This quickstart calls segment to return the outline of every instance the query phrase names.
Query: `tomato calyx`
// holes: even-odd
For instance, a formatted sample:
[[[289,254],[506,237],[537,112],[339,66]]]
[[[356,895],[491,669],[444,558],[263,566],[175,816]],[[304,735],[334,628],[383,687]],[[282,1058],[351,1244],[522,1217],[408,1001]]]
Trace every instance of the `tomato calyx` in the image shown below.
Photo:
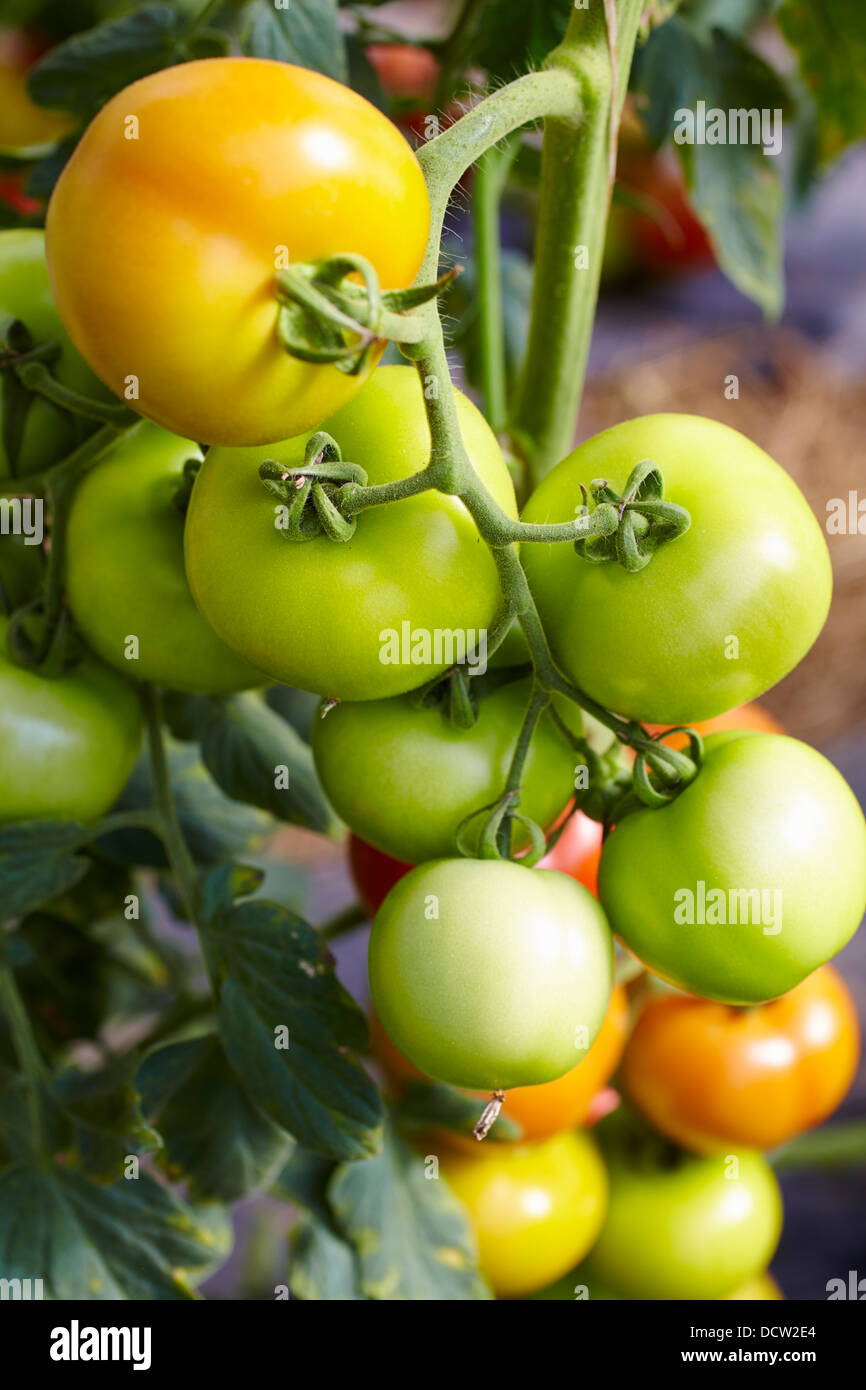
[[[385,340],[411,344],[420,342],[427,330],[423,324],[406,312],[434,299],[455,279],[460,267],[451,268],[431,284],[415,286],[402,290],[382,291],[374,266],[363,256],[347,253],[312,262],[299,262],[279,271],[276,278],[277,296],[280,306],[277,327],[279,341],[288,354],[308,363],[330,363],[348,375],[357,375],[368,367],[374,349]],[[351,275],[360,277],[361,285],[350,279]]]
[[[621,496],[603,479],[592,480],[589,491],[593,499],[590,507],[586,488],[581,484],[584,503],[579,512],[581,516],[593,515],[603,507],[614,507],[616,512],[616,525],[609,533],[577,539],[574,543],[575,552],[590,564],[619,563],[628,573],[638,572],[648,564],[660,545],[675,539],[689,529],[692,520],[687,510],[675,503],[664,500],[664,482],[661,470],[652,460],[646,459],[638,463],[631,472]]]
[[[265,487],[286,507],[284,523],[279,527],[289,541],[306,541],[322,535],[335,542],[347,542],[354,534],[357,524],[356,516],[346,516],[340,507],[343,486],[347,483],[366,484],[368,474],[359,466],[342,460],[340,448],[336,441],[324,431],[317,431],[306,445],[304,463],[295,469],[271,460],[265,460],[258,472]]]
[[[83,654],[83,644],[72,629],[69,612],[64,607],[54,620],[49,614],[46,599],[41,596],[11,614],[6,625],[6,648],[9,658],[16,666],[36,672],[46,679],[56,679],[78,664]]]

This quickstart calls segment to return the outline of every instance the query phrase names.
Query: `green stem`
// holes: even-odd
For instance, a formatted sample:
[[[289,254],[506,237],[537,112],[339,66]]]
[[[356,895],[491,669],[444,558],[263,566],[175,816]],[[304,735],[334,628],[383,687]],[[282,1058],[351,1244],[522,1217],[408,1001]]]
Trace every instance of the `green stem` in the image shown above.
[[[65,386],[54,377],[46,364],[37,360],[30,360],[17,365],[13,362],[13,368],[22,385],[61,408],[85,418],[109,423],[121,428],[126,424],[137,424],[141,417],[122,404],[98,401],[82,395]]]
[[[190,923],[194,924],[198,921],[199,895],[196,868],[185,841],[176,808],[162,734],[160,696],[153,687],[146,685],[142,691],[142,700],[145,712],[155,808],[159,819],[159,832],[173,873],[177,882],[186,914]]]
[[[369,915],[360,903],[354,903],[322,924],[317,929],[317,934],[322,941],[330,941],[344,934],[369,920]]]
[[[545,124],[532,306],[526,358],[518,387],[512,426],[519,449],[529,458],[536,482],[571,449],[575,434],[598,293],[606,227],[615,166],[615,142],[643,1],[637,0],[609,0],[573,11],[566,36],[547,61],[549,69],[569,71],[579,91],[583,118],[577,131],[573,121],[551,114]],[[604,9],[616,15],[616,40],[612,55]]]
[[[47,1165],[50,1161],[45,1120],[41,1091],[48,1072],[37,1046],[28,1014],[11,969],[6,962],[0,961],[0,1008],[8,1024],[16,1054],[28,1084],[28,1106],[35,1153],[43,1165]]]
[[[499,219],[501,198],[507,174],[517,150],[517,142],[512,138],[501,148],[490,149],[476,167],[473,202],[474,218],[474,243],[479,315],[481,391],[485,415],[495,432],[505,427],[507,413],[506,368],[502,291],[502,276]]]

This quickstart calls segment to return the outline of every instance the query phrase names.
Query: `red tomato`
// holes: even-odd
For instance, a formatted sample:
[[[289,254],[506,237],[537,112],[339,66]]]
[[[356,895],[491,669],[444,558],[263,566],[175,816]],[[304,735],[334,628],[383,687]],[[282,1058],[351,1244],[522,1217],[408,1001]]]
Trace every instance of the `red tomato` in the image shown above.
[[[399,98],[429,101],[433,96],[440,66],[429,49],[408,44],[394,43],[390,44],[371,44],[366,49],[366,54],[386,94]]]
[[[370,916],[374,916],[395,883],[407,873],[413,866],[393,858],[375,848],[351,832],[348,842],[349,865],[351,874],[362,905]]]
[[[597,897],[598,868],[601,856],[603,828],[600,823],[591,819],[578,810],[570,818],[555,845],[540,862],[538,867],[556,869],[569,875],[578,881]]]

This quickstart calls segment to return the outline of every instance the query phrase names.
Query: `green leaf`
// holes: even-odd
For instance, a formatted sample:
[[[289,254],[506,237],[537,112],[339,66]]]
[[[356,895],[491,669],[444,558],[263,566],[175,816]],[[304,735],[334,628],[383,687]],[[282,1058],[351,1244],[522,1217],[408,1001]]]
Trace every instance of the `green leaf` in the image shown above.
[[[346,1050],[362,1050],[368,1041],[365,1016],[335,978],[332,956],[323,948],[313,927],[279,904],[257,899],[229,907],[219,900],[230,890],[238,897],[244,887],[226,871],[216,871],[206,885],[205,947],[220,981],[219,1031],[225,1051],[249,1099],[308,1149],[339,1159],[358,1159],[376,1151],[380,1142],[381,1107],[377,1090],[361,1065]]]
[[[233,800],[256,806],[283,821],[324,833],[334,828],[335,818],[321,788],[310,748],[289,722],[273,710],[257,693],[220,698],[196,697],[173,697],[166,706],[170,725],[180,736],[198,738],[202,757],[216,784]]]
[[[866,137],[866,27],[862,0],[784,0],[776,15],[781,31],[797,55],[803,80],[815,98],[820,159],[825,163],[834,159],[849,145]]]
[[[428,1178],[424,1159],[388,1129],[382,1153],[365,1161],[339,1166],[328,1185],[329,1202],[341,1229],[352,1241],[358,1254],[362,1291],[370,1299],[451,1301],[488,1299],[490,1295],[478,1271],[476,1253],[465,1213],[442,1178]]]
[[[67,110],[89,116],[117,92],[142,77],[182,61],[185,55],[180,47],[188,24],[170,4],[157,3],[143,7],[121,18],[108,20],[53,47],[32,70],[28,79],[29,92],[35,101],[47,107]]]
[[[203,1201],[233,1202],[270,1183],[287,1159],[292,1140],[249,1101],[229,1064],[217,1036],[209,1035],[170,1044],[153,1051],[144,1061],[136,1077],[145,1111],[159,1126],[165,1150],[159,1161],[171,1178],[185,1178],[193,1197]]]
[[[765,155],[761,144],[693,144],[677,145],[694,209],[707,230],[720,266],[732,283],[773,318],[781,312],[784,292],[782,254],[783,191],[777,158]],[[655,31],[637,57],[633,83],[646,101],[645,117],[650,137],[658,144],[672,137],[683,110],[695,110],[699,100],[705,103],[704,110],[788,111],[791,95],[770,66],[720,28],[708,33],[676,16]]]
[[[104,947],[91,939],[82,929],[51,914],[38,913],[26,919],[7,942],[17,955],[10,960],[39,1045],[48,1055],[78,1039],[94,1037],[104,1014],[108,987],[108,958]]]
[[[91,839],[92,831],[74,823],[29,822],[0,828],[0,920],[7,920],[25,915],[68,889],[82,878],[89,868],[89,860],[77,853]]]
[[[773,1155],[773,1166],[780,1171],[789,1171],[801,1169],[833,1170],[866,1167],[866,1119],[832,1123],[797,1138]]]
[[[270,0],[254,0],[243,8],[242,51],[247,55],[295,64],[312,69],[345,83],[349,75],[345,43],[339,27],[337,0],[295,0],[286,8],[276,9]]]
[[[123,1175],[123,1164],[128,1155],[151,1151],[159,1146],[160,1136],[147,1125],[141,1112],[140,1098],[132,1079],[135,1063],[134,1057],[125,1057],[95,1071],[85,1072],[71,1069],[61,1072],[52,1080],[51,1091],[56,1104],[73,1123],[78,1164],[93,1181],[115,1181]]]
[[[485,1101],[444,1084],[410,1080],[397,1106],[393,1108],[394,1119],[401,1127],[415,1131],[447,1130],[471,1136],[484,1107]],[[514,1142],[522,1137],[522,1128],[503,1111],[497,1119],[484,1142]]]
[[[274,829],[272,821],[258,810],[232,800],[221,791],[201,761],[197,748],[166,739],[166,748],[173,790],[181,827],[192,857],[197,864],[213,865],[249,849],[261,849]],[[166,868],[168,861],[161,843],[150,831],[133,829],[113,832],[99,840],[99,848],[116,860],[148,867]],[[137,764],[115,810],[149,810],[154,805],[149,761],[144,755]]]
[[[481,0],[476,21],[478,37],[474,46],[474,57],[494,78],[510,81],[521,73],[539,67],[546,56],[563,38],[573,7],[573,0]]]
[[[45,1297],[54,1300],[173,1300],[193,1297],[187,1272],[212,1264],[216,1256],[228,1254],[225,1234],[202,1222],[195,1211],[150,1177],[123,1180],[110,1187],[97,1187],[71,1170],[29,1171],[17,1166],[0,1176],[0,1267],[4,1278],[42,1278]]]
[[[289,1283],[294,1297],[309,1301],[355,1301],[365,1299],[360,1284],[359,1264],[354,1248],[337,1227],[328,1202],[328,1185],[335,1168],[333,1163],[298,1147],[274,1184],[274,1195],[304,1208],[290,1236],[291,1257]]]

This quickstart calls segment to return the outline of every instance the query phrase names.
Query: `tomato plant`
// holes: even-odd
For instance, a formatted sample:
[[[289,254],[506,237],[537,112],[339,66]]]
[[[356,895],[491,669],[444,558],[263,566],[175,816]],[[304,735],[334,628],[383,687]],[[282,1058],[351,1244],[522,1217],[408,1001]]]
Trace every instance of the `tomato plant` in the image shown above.
[[[619,1114],[603,1122],[598,1131],[610,1179],[609,1202],[604,1224],[591,1254],[589,1272],[627,1298],[648,1299],[723,1299],[766,1267],[775,1250],[781,1228],[782,1210],[778,1184],[763,1157],[747,1150],[701,1157],[666,1150],[651,1136],[642,1144],[631,1137]]]
[[[352,91],[304,67],[234,56],[186,63],[151,74],[106,104],[93,120],[62,175],[48,209],[47,234],[52,283],[65,324],[84,358],[110,387],[167,430],[208,443],[247,445],[283,440],[316,425],[350,399],[365,379],[328,364],[290,359],[278,342],[274,275],[282,266],[347,253],[368,257],[386,289],[409,286],[420,265],[428,230],[428,200],[424,181],[409,145],[380,112]],[[147,138],[129,135],[130,112]],[[220,141],[201,140],[207,128],[224,133]]]
[[[709,736],[699,777],[666,807],[629,814],[607,839],[602,855],[599,880],[600,896],[614,930],[649,968],[687,991],[732,1004],[758,1003],[785,994],[842,947],[859,925],[866,902],[866,822],[852,792],[832,764],[808,746],[785,736],[728,732]]]
[[[658,1131],[697,1152],[722,1151],[739,1145],[770,1150],[827,1117],[840,1103],[853,1080],[860,1054],[860,1032],[855,1005],[841,976],[826,964],[776,1001],[751,1009],[738,1009],[704,1000],[670,994],[650,997],[638,1016],[623,1063],[623,1084],[633,1100]]]
[[[524,509],[524,520],[537,523],[565,521],[582,505],[581,486],[603,477],[620,493],[634,465],[647,458],[663,470],[666,497],[688,510],[692,523],[687,532],[659,549],[648,566],[633,574],[617,564],[589,564],[565,545],[526,546],[523,561],[555,657],[565,673],[592,698],[622,714],[660,723],[676,724],[705,719],[757,697],[789,672],[810,648],[826,619],[831,593],[830,561],[825,539],[802,494],[778,465],[743,435],[716,421],[685,415],[655,415],[619,424],[579,446],[541,482]],[[742,497],[749,497],[755,504],[742,511]]]
[[[598,1033],[608,1006],[612,983],[612,948],[605,917],[589,893],[565,876],[509,863],[455,859],[423,864],[398,882],[377,914],[370,942],[369,965],[372,1001],[390,1038],[420,1070],[435,1079],[468,1089],[501,1090],[553,1080],[572,1068],[576,1050],[590,1045]],[[464,988],[455,992],[454,978],[462,978]]]
[[[219,694],[263,684],[265,678],[222,643],[196,608],[186,579],[183,554],[184,516],[179,502],[185,462],[199,463],[202,455],[196,446],[144,421],[106,455],[80,485],[70,512],[67,541],[67,589],[74,618],[91,648],[109,664],[134,677],[178,690]]]
[[[569,874],[598,897],[598,870],[601,858],[603,831],[602,825],[577,810],[569,818],[564,828],[552,848],[540,863],[540,867],[555,869]]]
[[[496,568],[462,502],[431,491],[361,515],[353,540],[340,546],[321,534],[295,547],[278,527],[280,509],[259,478],[259,467],[267,457],[287,466],[303,464],[307,439],[303,436],[269,449],[211,450],[195,483],[186,526],[186,565],[192,592],[203,614],[227,644],[274,679],[312,691],[349,700],[372,700],[402,693],[445,671],[455,659],[452,641],[436,650],[435,634],[469,633],[468,645],[495,620],[499,598]],[[346,459],[364,468],[372,486],[403,480],[425,464],[431,447],[422,389],[409,367],[380,367],[361,395],[325,424]],[[467,399],[455,393],[458,417],[474,468],[507,512],[515,508],[512,485],[492,431]]]
[[[494,1292],[503,1297],[521,1297],[543,1286],[581,1258],[593,1243],[604,1217],[607,1184],[604,1166],[592,1138],[579,1132],[558,1134],[537,1144],[487,1149],[479,1158],[444,1152],[440,1157],[440,1171],[469,1212],[479,1248],[480,1267]]]

